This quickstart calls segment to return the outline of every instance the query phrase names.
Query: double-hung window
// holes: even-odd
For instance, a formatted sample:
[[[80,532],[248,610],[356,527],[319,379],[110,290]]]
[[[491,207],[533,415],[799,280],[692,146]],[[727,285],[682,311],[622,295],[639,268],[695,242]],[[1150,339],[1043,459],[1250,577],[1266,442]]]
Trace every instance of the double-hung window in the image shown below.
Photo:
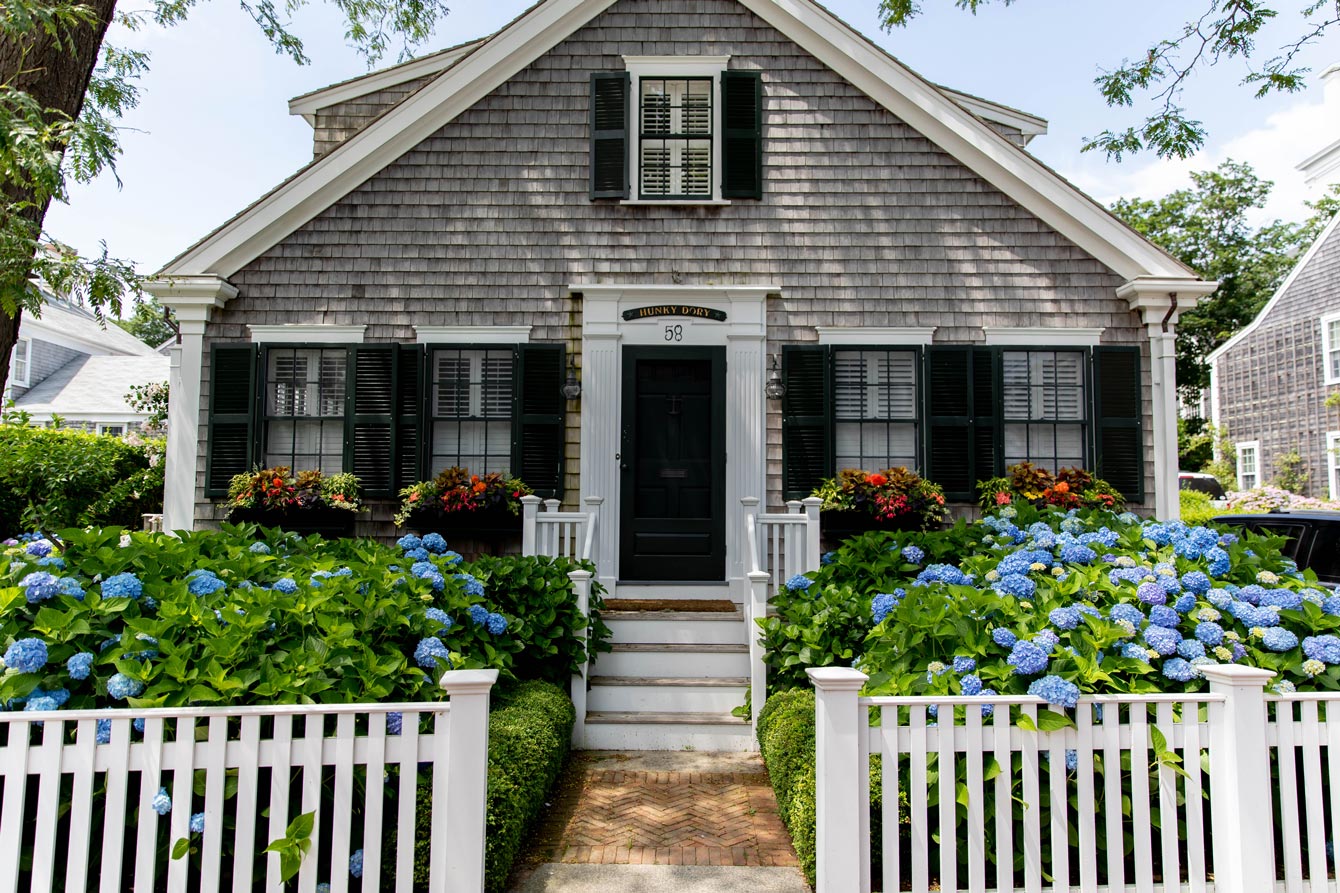
[[[763,103],[761,72],[728,70],[729,57],[625,57],[626,71],[592,73],[591,80],[590,137],[590,194],[592,199],[616,198],[638,202],[723,203],[731,199],[761,198]]]
[[[1239,489],[1243,491],[1253,489],[1260,486],[1260,441],[1241,442],[1236,445],[1237,459],[1237,473]]]
[[[10,382],[13,386],[25,387],[29,386],[29,376],[31,352],[31,341],[27,339],[19,339],[12,350]]]
[[[1340,383],[1340,314],[1331,314],[1322,317],[1320,321],[1321,330],[1324,383],[1328,385]]]
[[[561,497],[565,411],[562,344],[455,345],[422,344],[275,344],[216,344],[211,353],[206,491],[210,497],[225,494],[231,477],[259,464],[358,475],[368,497],[392,497],[402,488],[453,466],[468,467],[473,473],[509,472],[529,483],[539,495]]]
[[[1005,473],[1008,466],[1027,461],[1052,471],[1065,467],[1085,467],[1097,472],[1133,502],[1143,499],[1144,457],[1139,349],[1131,347],[978,347],[951,345],[876,348],[829,345],[796,345],[783,348],[783,491],[787,499],[807,496],[821,480],[849,467],[870,471],[902,464],[944,487],[948,499],[975,501],[977,482]]]

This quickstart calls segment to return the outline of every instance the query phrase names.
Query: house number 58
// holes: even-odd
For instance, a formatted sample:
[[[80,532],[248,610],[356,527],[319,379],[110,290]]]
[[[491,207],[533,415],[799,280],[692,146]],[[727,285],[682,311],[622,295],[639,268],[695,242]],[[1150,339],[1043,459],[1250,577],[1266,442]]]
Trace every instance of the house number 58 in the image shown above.
[[[665,325],[665,341],[670,342],[679,342],[683,340],[683,327],[681,324]]]

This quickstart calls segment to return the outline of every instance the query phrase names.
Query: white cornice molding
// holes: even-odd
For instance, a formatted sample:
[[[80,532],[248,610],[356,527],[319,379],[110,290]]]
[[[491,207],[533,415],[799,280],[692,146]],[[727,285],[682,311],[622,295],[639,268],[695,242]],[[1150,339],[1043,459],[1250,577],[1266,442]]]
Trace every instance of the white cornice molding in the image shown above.
[[[746,7],[1034,215],[1127,280],[1144,276],[1195,277],[1189,270],[945,94],[810,0],[739,0]],[[166,265],[164,274],[232,274],[400,157],[613,4],[613,0],[545,0],[361,131]]]
[[[937,327],[846,327],[816,326],[819,344],[862,346],[907,346],[930,345]]]
[[[1092,347],[1100,343],[1104,328],[1035,327],[984,327],[985,344],[989,346],[1009,346],[1032,347],[1047,346],[1070,347]]]
[[[529,342],[533,326],[414,326],[417,344],[513,344]]]
[[[248,326],[253,342],[269,344],[356,344],[364,342],[365,325],[292,324]]]
[[[672,300],[676,301],[725,299],[738,300],[764,300],[768,295],[781,294],[781,287],[773,285],[728,285],[710,286],[688,285],[604,284],[570,284],[568,290],[570,294],[581,294],[584,300],[599,301],[616,301],[623,298],[653,300]]]
[[[427,56],[318,89],[291,99],[288,105],[290,115],[307,117],[322,109],[430,75],[439,74],[479,47],[488,38],[481,38]]]
[[[187,324],[189,328],[196,328],[208,322],[214,310],[222,307],[238,294],[238,289],[222,277],[211,274],[163,277],[147,280],[142,289],[157,298],[163,306],[173,310],[180,324]]]
[[[1044,135],[1048,132],[1048,121],[1041,117],[942,85],[935,86],[978,117],[1020,130],[1026,142],[1037,136]]]
[[[720,56],[630,56],[622,56],[627,72],[636,77],[653,77],[661,75],[685,77],[707,77],[717,75],[726,68],[731,57],[728,55]]]
[[[1142,320],[1147,326],[1176,325],[1181,313],[1193,309],[1201,298],[1213,293],[1220,283],[1188,277],[1137,277],[1116,288],[1117,296],[1127,300],[1132,310],[1142,314]]]

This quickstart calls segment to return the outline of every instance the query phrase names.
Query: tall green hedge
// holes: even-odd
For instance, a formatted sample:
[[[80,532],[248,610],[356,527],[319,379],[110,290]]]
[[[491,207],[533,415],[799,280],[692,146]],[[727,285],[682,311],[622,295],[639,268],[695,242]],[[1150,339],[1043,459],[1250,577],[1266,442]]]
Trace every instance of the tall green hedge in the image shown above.
[[[85,525],[120,526],[138,530],[142,513],[161,511],[163,491],[163,460],[152,461],[149,449],[143,445],[134,445],[120,438],[69,430],[2,424],[0,428],[0,539],[33,529],[55,530]]]
[[[816,880],[816,756],[814,691],[806,689],[782,690],[770,697],[760,712],[757,731],[761,751],[778,804],[779,814],[790,834],[802,869],[812,887]],[[873,877],[878,877],[881,868],[882,778],[880,759],[872,756],[870,779],[870,822]]]
[[[568,753],[575,713],[571,700],[563,690],[545,681],[528,681],[498,695],[489,723],[488,784],[485,861],[485,893],[501,893],[528,831],[535,823],[545,806],[545,798],[557,780]],[[427,885],[431,821],[431,788],[425,784],[419,788],[415,864],[416,889]]]

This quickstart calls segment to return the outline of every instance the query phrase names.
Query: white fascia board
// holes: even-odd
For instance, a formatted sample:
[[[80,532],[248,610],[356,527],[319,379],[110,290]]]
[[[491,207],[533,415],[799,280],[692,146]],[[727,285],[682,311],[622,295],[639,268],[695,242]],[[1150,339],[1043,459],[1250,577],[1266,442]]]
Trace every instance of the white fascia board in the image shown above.
[[[548,0],[530,10],[496,38],[489,40],[424,88],[406,98],[374,122],[165,266],[159,275],[166,277],[213,274],[226,278],[349,193],[472,106],[615,2],[611,0]]]
[[[1328,179],[1330,174],[1340,170],[1340,139],[1301,162],[1295,167],[1304,175],[1306,185],[1310,186]]]
[[[980,120],[932,84],[919,77],[810,0],[741,0],[742,4],[1030,212],[1127,280],[1147,275],[1195,279],[1195,274]],[[545,0],[380,118],[165,266],[162,275],[231,275],[445,125],[613,4],[614,0]]]
[[[846,327],[816,326],[819,344],[863,346],[917,346],[931,344],[936,327]]]
[[[950,98],[976,115],[987,120],[1017,129],[1026,137],[1030,138],[1048,133],[1048,121],[1038,116],[1016,109],[942,85],[937,85],[938,89],[948,94]]]
[[[1091,347],[1099,344],[1104,328],[1026,327],[983,327],[986,346],[1010,346],[1031,347],[1048,346],[1071,347]]]
[[[531,325],[512,326],[447,326],[414,326],[417,344],[513,344],[530,342]]]
[[[770,295],[780,295],[783,290],[777,285],[710,285],[580,284],[575,283],[568,286],[569,294],[581,294],[584,299],[599,300],[617,300],[622,298],[681,302],[691,300],[733,299],[738,300],[763,300]]]
[[[248,325],[253,342],[271,344],[358,344],[363,342],[366,326],[362,325],[286,324],[279,325]]]
[[[1234,346],[1239,343],[1258,328],[1305,268],[1319,251],[1321,247],[1340,225],[1340,214],[1336,214],[1292,270],[1264,307],[1250,323],[1222,345],[1207,356],[1207,360],[1212,363]]]
[[[426,76],[439,74],[479,47],[486,38],[481,38],[459,46],[332,85],[295,97],[289,101],[289,114],[302,117],[312,124],[314,115],[319,110]]]

